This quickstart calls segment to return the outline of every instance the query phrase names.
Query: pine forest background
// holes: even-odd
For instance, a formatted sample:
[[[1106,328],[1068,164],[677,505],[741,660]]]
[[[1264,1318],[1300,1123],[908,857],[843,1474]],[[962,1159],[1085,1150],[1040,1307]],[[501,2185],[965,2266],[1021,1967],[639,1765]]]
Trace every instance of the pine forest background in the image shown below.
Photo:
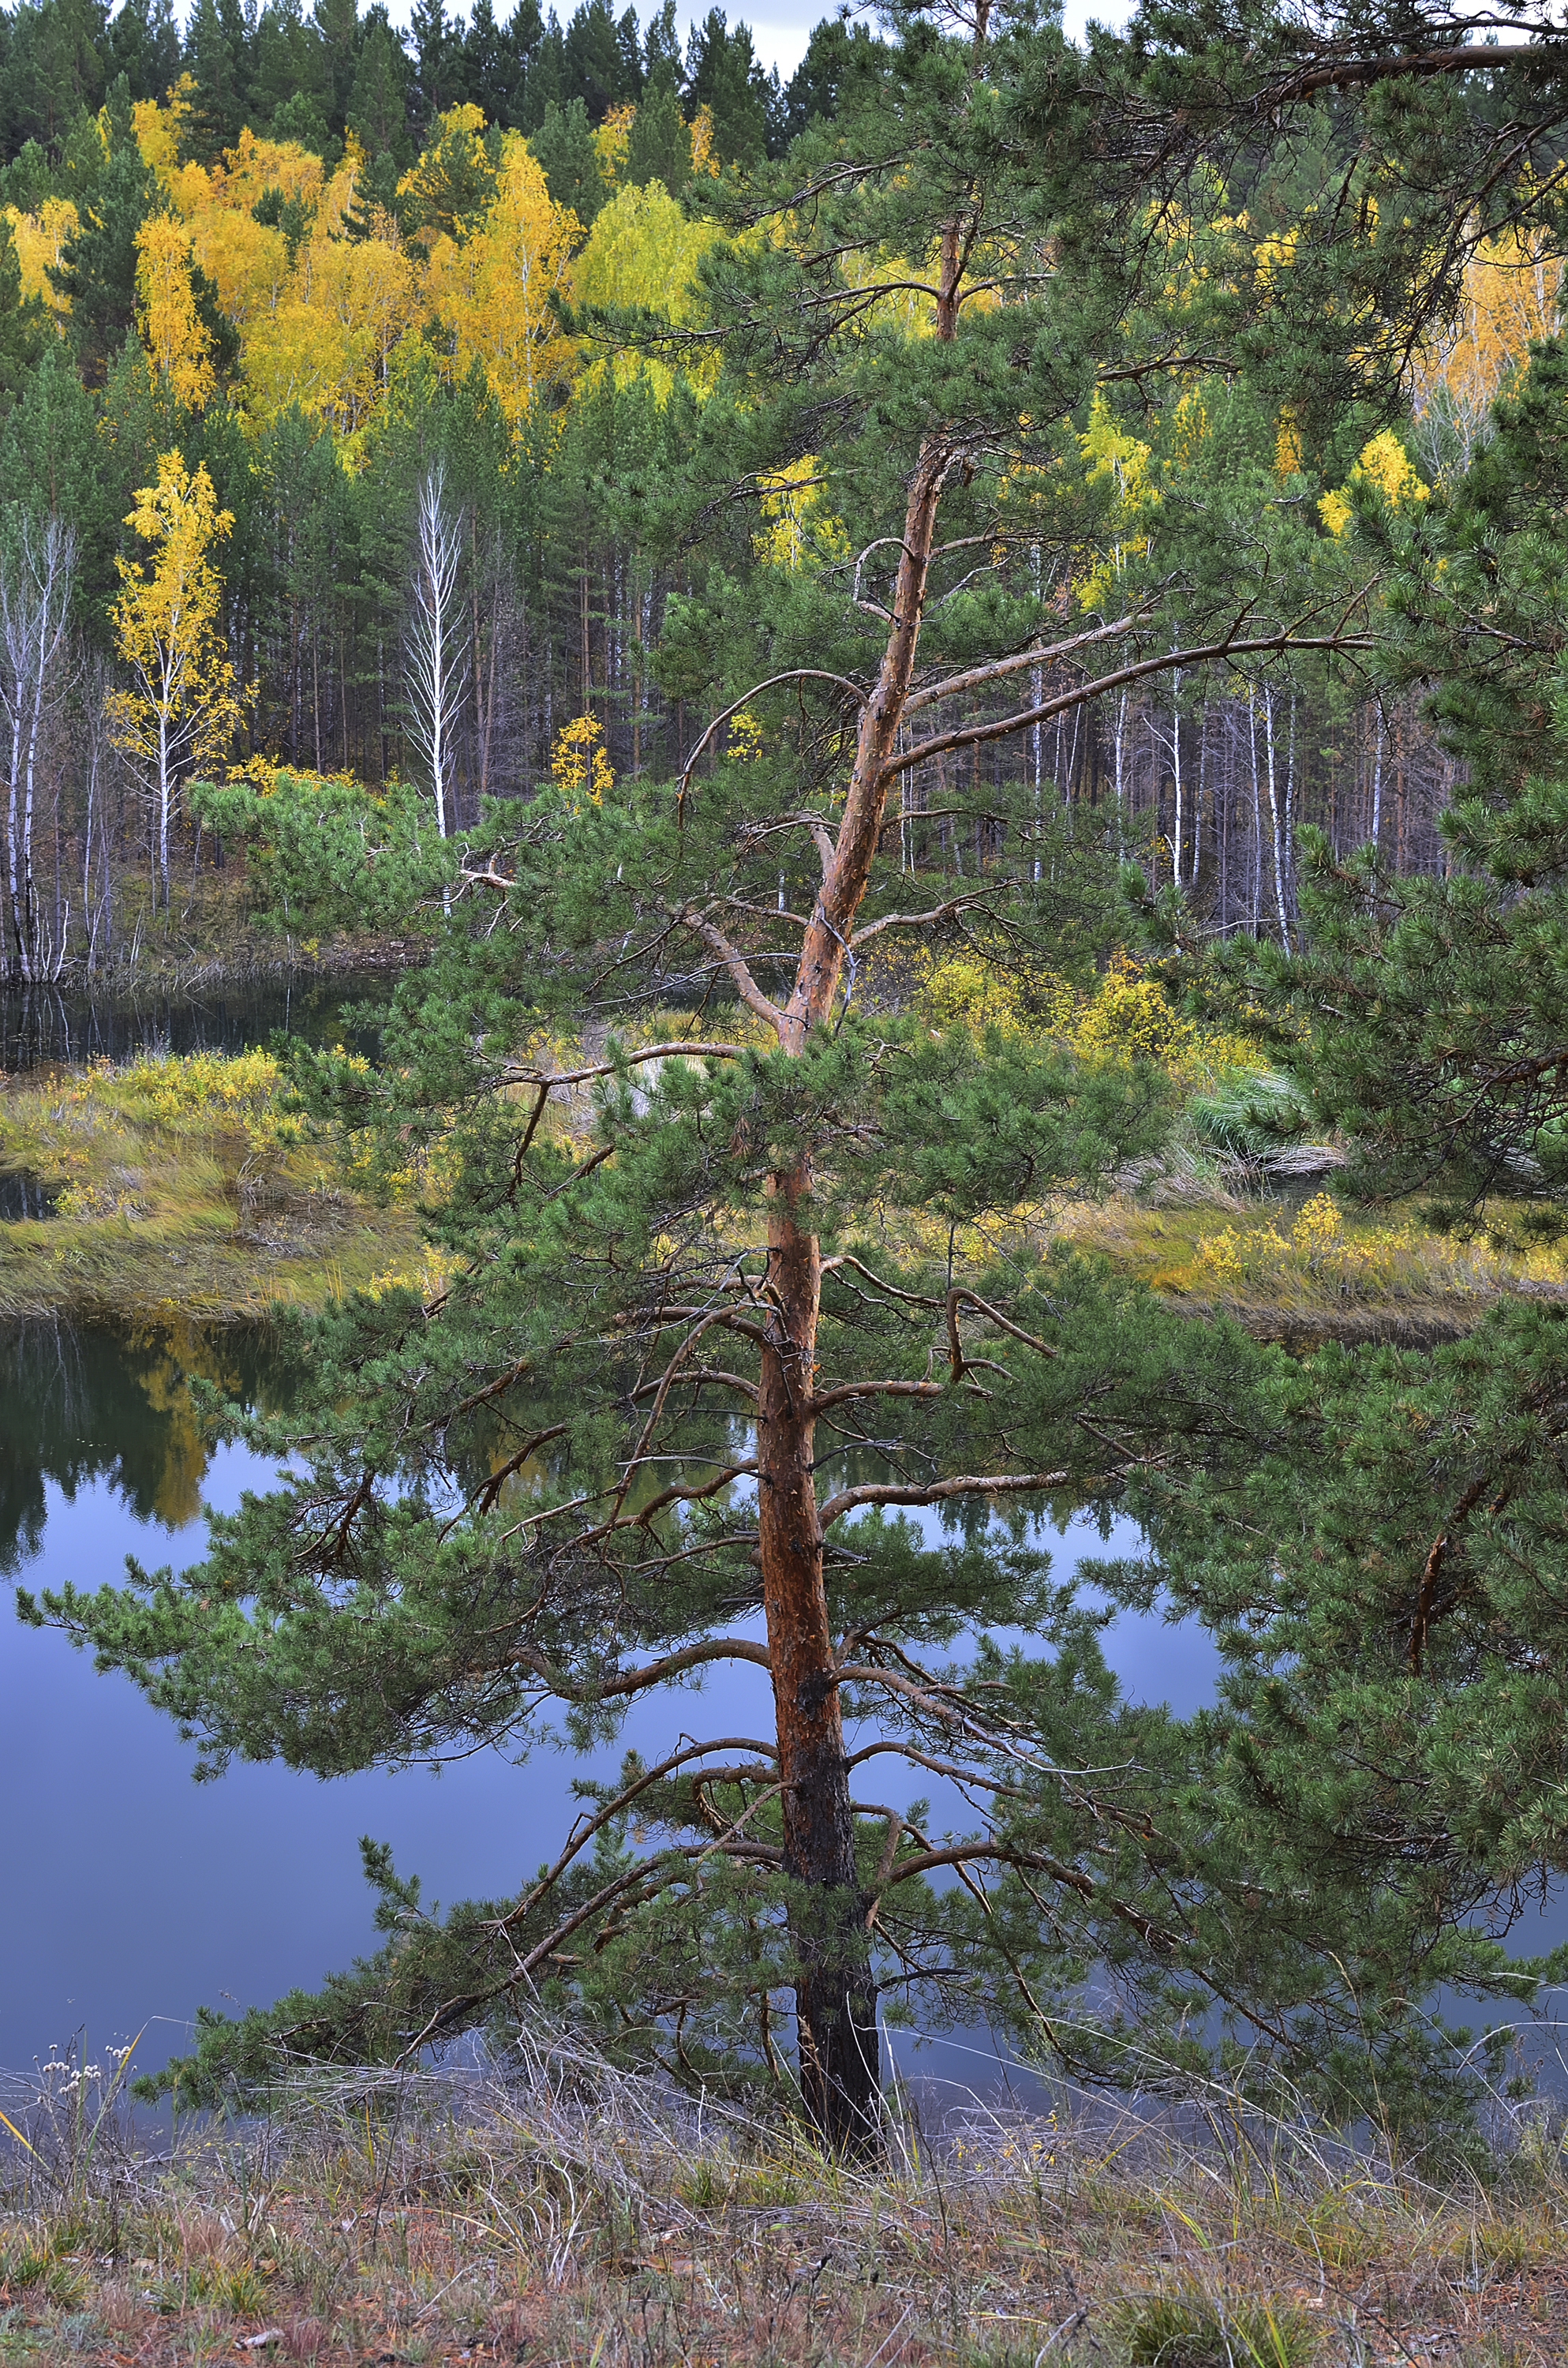
[[[631,356],[594,332],[594,308],[676,303],[715,236],[700,199],[724,167],[779,156],[812,119],[873,100],[889,51],[866,28],[825,20],[788,84],[760,68],[748,30],[713,9],[681,48],[671,0],[646,22],[586,0],[564,27],[526,0],[504,26],[482,0],[467,23],[419,0],[405,36],[378,5],[198,0],[183,37],[166,0],[28,0],[0,19],[0,448],[8,761],[6,970],[36,980],[131,960],[157,907],[186,921],[225,860],[186,808],[188,773],[266,762],[433,790],[410,669],[421,603],[420,496],[436,487],[466,672],[441,754],[440,828],[461,829],[488,795],[519,799],[590,741],[616,776],[672,778],[725,699],[724,653],[666,627],[672,596],[722,594],[725,573],[850,564],[803,467],[764,491],[772,529],[760,537],[716,480],[699,539],[663,491],[688,462],[703,393],[699,370]],[[1161,678],[967,756],[961,823],[939,759],[906,779],[897,828],[908,869],[959,877],[995,859],[1005,826],[980,820],[988,783],[1063,802],[1068,829],[1183,886],[1210,928],[1291,935],[1296,827],[1318,823],[1339,851],[1372,838],[1400,872],[1441,863],[1436,820],[1457,783],[1414,698],[1370,693],[1352,667],[1300,658],[1263,675]],[[1458,317],[1408,362],[1406,435],[1343,433],[1337,465],[1306,481],[1288,408],[1259,412],[1248,433],[1280,488],[1335,529],[1358,474],[1408,504],[1467,465],[1530,340],[1558,328],[1558,267],[1542,246],[1506,237],[1470,254]],[[169,453],[212,494],[201,555],[212,605],[210,711],[165,773],[123,727],[134,641],[126,608],[150,532],[136,508]],[[1130,543],[1157,544],[1160,497],[1135,416],[1097,403],[1081,438],[1110,525],[1060,594],[1085,602]]]

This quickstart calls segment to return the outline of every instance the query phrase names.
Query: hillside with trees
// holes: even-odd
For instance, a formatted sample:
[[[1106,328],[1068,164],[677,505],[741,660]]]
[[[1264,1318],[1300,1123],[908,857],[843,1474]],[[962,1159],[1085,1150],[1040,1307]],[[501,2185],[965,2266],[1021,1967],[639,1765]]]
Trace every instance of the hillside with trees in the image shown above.
[[[527,797],[549,773],[561,730],[592,716],[617,777],[669,776],[729,694],[730,648],[699,645],[710,584],[824,566],[842,524],[794,456],[762,492],[763,541],[688,466],[709,381],[695,348],[631,347],[594,318],[652,306],[693,330],[703,256],[720,237],[727,175],[765,170],[814,123],[869,121],[893,101],[894,53],[884,38],[825,20],[786,87],[758,69],[748,33],[713,11],[681,51],[668,7],[645,27],[587,4],[568,22],[417,15],[404,42],[379,14],[195,11],[182,40],[171,16],[46,4],[0,17],[0,472],[52,521],[46,552],[15,494],[7,541],[7,971],[19,979],[111,968],[137,940],[136,916],[222,861],[184,792],[218,757],[432,786],[409,656],[428,581],[420,501],[437,472],[463,681],[441,745],[440,827],[472,825],[486,796]],[[1498,217],[1447,262],[1442,312],[1409,340],[1396,399],[1372,370],[1310,424],[1278,393],[1285,357],[1252,351],[1240,380],[1221,354],[1160,415],[1137,336],[1175,351],[1221,245],[1258,290],[1327,156],[1325,131],[1265,161],[1245,233],[1171,222],[1165,327],[1144,321],[1077,421],[1081,606],[1155,582],[1175,482],[1199,450],[1210,493],[1247,520],[1253,570],[1300,566],[1366,483],[1408,510],[1462,469],[1529,340],[1555,327],[1556,275],[1541,211]],[[971,799],[1028,771],[1104,844],[1197,898],[1220,927],[1290,936],[1298,905],[1296,826],[1321,826],[1337,853],[1369,840],[1401,873],[1432,869],[1456,770],[1415,696],[1328,663],[1257,674],[1175,666],[1052,708],[1035,667],[1036,722],[1023,741],[978,742],[962,760]],[[131,625],[128,567],[150,586],[169,562],[144,495],[172,452],[208,525],[228,688],[194,652],[188,704],[149,688],[146,620]],[[987,849],[958,830],[947,750],[903,777],[908,860],[956,877]]]

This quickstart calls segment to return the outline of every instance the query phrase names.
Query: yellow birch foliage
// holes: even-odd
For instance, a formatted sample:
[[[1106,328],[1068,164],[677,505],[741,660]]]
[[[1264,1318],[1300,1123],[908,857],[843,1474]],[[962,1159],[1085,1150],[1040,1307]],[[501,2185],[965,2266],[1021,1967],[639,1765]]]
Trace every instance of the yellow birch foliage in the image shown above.
[[[551,750],[551,766],[552,779],[575,813],[583,797],[596,806],[601,804],[605,792],[614,786],[614,774],[602,743],[602,726],[592,714],[584,714],[568,723],[557,734]]]
[[[1078,438],[1089,483],[1108,484],[1113,490],[1112,540],[1106,556],[1075,588],[1083,609],[1093,609],[1106,598],[1128,554],[1142,554],[1148,549],[1149,534],[1138,531],[1140,522],[1160,499],[1150,475],[1152,448],[1119,427],[1102,395],[1097,391],[1092,401],[1088,427]]]
[[[211,338],[197,312],[191,275],[191,243],[189,232],[170,215],[150,214],[136,231],[136,289],[139,328],[146,347],[154,380],[163,379],[179,403],[194,411],[202,409],[216,390],[217,380],[211,359]]]
[[[849,556],[849,540],[841,520],[828,508],[820,482],[821,464],[815,455],[804,455],[801,460],[758,477],[761,513],[768,524],[752,540],[758,558],[793,574],[806,565],[838,563]]]
[[[209,177],[214,198],[219,203],[248,211],[270,188],[278,188],[285,199],[297,199],[312,206],[319,203],[325,178],[323,159],[293,142],[280,142],[256,137],[247,125]]]
[[[1376,487],[1392,509],[1427,500],[1431,489],[1420,479],[1399,437],[1387,428],[1369,440],[1361,452],[1344,490],[1331,490],[1321,496],[1317,507],[1331,533],[1342,538],[1350,524],[1353,507],[1348,486],[1368,482]]]
[[[196,86],[193,75],[182,74],[163,104],[152,99],[134,102],[132,109],[133,127],[142,161],[168,187],[180,170],[179,150]]]
[[[714,125],[711,107],[706,104],[698,108],[691,123],[693,175],[719,176],[722,168],[714,152]]]
[[[633,104],[627,102],[611,108],[592,136],[600,172],[608,188],[614,190],[620,185],[629,152],[631,130],[636,109]]]
[[[287,294],[290,279],[285,238],[278,228],[256,222],[248,211],[214,206],[195,219],[193,237],[197,258],[217,287],[219,305],[240,331],[243,357],[247,332],[276,311]]]
[[[695,304],[690,287],[700,257],[720,234],[715,224],[691,220],[658,183],[619,188],[596,218],[574,268],[574,288],[578,300],[590,304],[648,308],[663,312],[677,322],[692,318]]]
[[[1526,361],[1531,342],[1556,336],[1561,326],[1563,265],[1546,233],[1528,240],[1513,231],[1480,245],[1466,263],[1459,313],[1448,330],[1415,355],[1412,393],[1418,416],[1441,389],[1448,396],[1463,465],[1484,436],[1492,404],[1510,375]]]
[[[23,214],[15,208],[6,208],[17,256],[23,298],[40,297],[57,322],[62,322],[70,311],[70,298],[57,293],[47,278],[47,267],[60,265],[65,243],[75,235],[80,225],[77,209],[71,200],[51,197],[43,200],[37,215]]]
[[[125,520],[150,547],[144,562],[116,558],[121,588],[110,612],[119,655],[131,676],[133,688],[112,692],[108,704],[114,743],[159,784],[219,760],[226,752],[244,707],[222,626],[222,580],[212,560],[213,546],[232,532],[233,513],[218,510],[214,487],[203,464],[190,475],[177,449],[159,456],[157,484],[136,491],[136,507]]]
[[[550,200],[545,176],[519,134],[506,134],[494,201],[461,243],[442,233],[432,245],[425,288],[426,306],[440,330],[436,341],[445,374],[460,381],[477,358],[504,415],[514,427],[522,420],[544,388],[565,373],[574,346],[560,331],[549,300],[568,284],[572,245],[580,230],[574,216]]]

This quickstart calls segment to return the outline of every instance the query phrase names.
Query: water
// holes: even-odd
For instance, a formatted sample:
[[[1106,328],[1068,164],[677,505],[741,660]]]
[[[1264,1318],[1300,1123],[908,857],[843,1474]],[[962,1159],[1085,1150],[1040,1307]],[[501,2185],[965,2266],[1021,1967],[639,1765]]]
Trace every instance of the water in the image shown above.
[[[110,998],[37,986],[0,988],[0,1073],[17,1073],[52,1064],[81,1064],[96,1057],[124,1061],[144,1053],[235,1053],[266,1042],[281,1028],[310,1042],[342,1039],[351,1050],[374,1057],[379,1035],[368,1019],[342,1020],[346,1006],[351,1015],[387,998],[393,982],[388,973],[347,970],[331,977],[282,978],[218,987],[214,991]]]
[[[400,1871],[424,1876],[427,1897],[502,1896],[556,1851],[574,1815],[573,1775],[611,1772],[630,1744],[655,1757],[680,1730],[769,1736],[773,1712],[765,1673],[750,1666],[709,1674],[700,1706],[668,1692],[635,1707],[619,1742],[587,1761],[545,1749],[519,1768],[486,1750],[435,1773],[423,1768],[324,1782],[275,1766],[240,1766],[214,1783],[192,1782],[193,1750],[122,1676],[102,1676],[61,1634],[25,1628],[0,1611],[0,2066],[20,2070],[82,2031],[92,2046],[125,2040],[146,2026],[136,2061],[148,2069],[185,2044],[194,2007],[265,2005],[375,1946],[371,1899],[359,1873],[358,1836],[391,1841]],[[286,1385],[263,1337],[40,1326],[0,1329],[0,1564],[30,1588],[118,1580],[128,1553],[144,1564],[186,1565],[202,1554],[201,1502],[233,1508],[244,1489],[269,1486],[270,1469],[243,1448],[204,1449],[182,1377],[196,1369],[255,1401]],[[1110,1655],[1131,1692],[1188,1711],[1210,1691],[1215,1660],[1202,1635],[1135,1620],[1111,1631]],[[984,2060],[949,2040],[932,2060],[960,2079]],[[1068,1536],[1061,1558],[1104,1551],[1096,1536]]]

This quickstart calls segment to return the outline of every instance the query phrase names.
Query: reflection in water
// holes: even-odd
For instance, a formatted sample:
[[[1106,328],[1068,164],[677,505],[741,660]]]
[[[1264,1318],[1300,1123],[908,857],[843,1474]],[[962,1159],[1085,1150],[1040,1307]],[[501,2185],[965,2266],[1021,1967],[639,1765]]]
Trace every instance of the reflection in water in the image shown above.
[[[0,1950],[0,2066],[21,2067],[84,2026],[91,2044],[125,2038],[156,2017],[137,2060],[148,2068],[187,2042],[187,2019],[201,2001],[229,2010],[310,1986],[375,1945],[371,1899],[359,1875],[358,1836],[390,1842],[401,1871],[424,1877],[427,1898],[499,1897],[556,1852],[577,1808],[573,1779],[613,1774],[625,1747],[660,1757],[676,1731],[766,1734],[771,1714],[766,1673],[747,1664],[711,1672],[701,1689],[672,1690],[634,1705],[619,1737],[585,1757],[540,1748],[521,1768],[488,1750],[435,1775],[421,1767],[323,1782],[278,1765],[236,1766],[218,1783],[192,1784],[193,1750],[122,1677],[102,1677],[63,1637],[0,1617],[0,1884],[8,1945]],[[203,1550],[198,1496],[225,1509],[270,1480],[269,1466],[237,1446],[209,1459],[182,1377],[198,1371],[249,1403],[283,1403],[288,1383],[269,1335],[31,1325],[0,1329],[0,1563],[33,1588],[116,1581],[129,1552],[145,1565],[191,1563]],[[1108,1656],[1132,1695],[1191,1709],[1211,1687],[1213,1651],[1198,1633],[1124,1619],[1107,1639]],[[1085,1525],[1051,1544],[1060,1566],[1105,1549]],[[940,1818],[965,1815],[924,1771],[912,1771]],[[949,2041],[934,2062],[970,2073],[962,2041]],[[1110,1550],[1135,1551],[1136,1536],[1126,1531]]]
[[[287,1381],[271,1335],[264,1330],[210,1333],[178,1320],[167,1326],[73,1326],[58,1322],[19,1323],[0,1327],[0,1572],[13,1573],[42,1546],[48,1483],[54,1483],[68,1502],[90,1481],[108,1481],[134,1520],[176,1528],[195,1520],[210,1457],[185,1379],[198,1373],[248,1404],[279,1404]]]
[[[57,1196],[54,1189],[45,1184],[34,1175],[23,1170],[0,1171],[0,1222],[36,1221],[51,1217],[55,1212]]]
[[[349,1049],[374,1057],[380,1041],[370,1013],[391,992],[392,981],[383,973],[346,972],[328,979],[312,978],[301,984],[288,978],[236,985],[208,994],[146,996],[124,999],[72,995],[36,985],[0,988],[0,1074],[53,1064],[80,1065],[97,1057],[123,1061],[143,1053],[236,1053],[267,1041],[278,1028],[309,1042],[342,1039]]]

